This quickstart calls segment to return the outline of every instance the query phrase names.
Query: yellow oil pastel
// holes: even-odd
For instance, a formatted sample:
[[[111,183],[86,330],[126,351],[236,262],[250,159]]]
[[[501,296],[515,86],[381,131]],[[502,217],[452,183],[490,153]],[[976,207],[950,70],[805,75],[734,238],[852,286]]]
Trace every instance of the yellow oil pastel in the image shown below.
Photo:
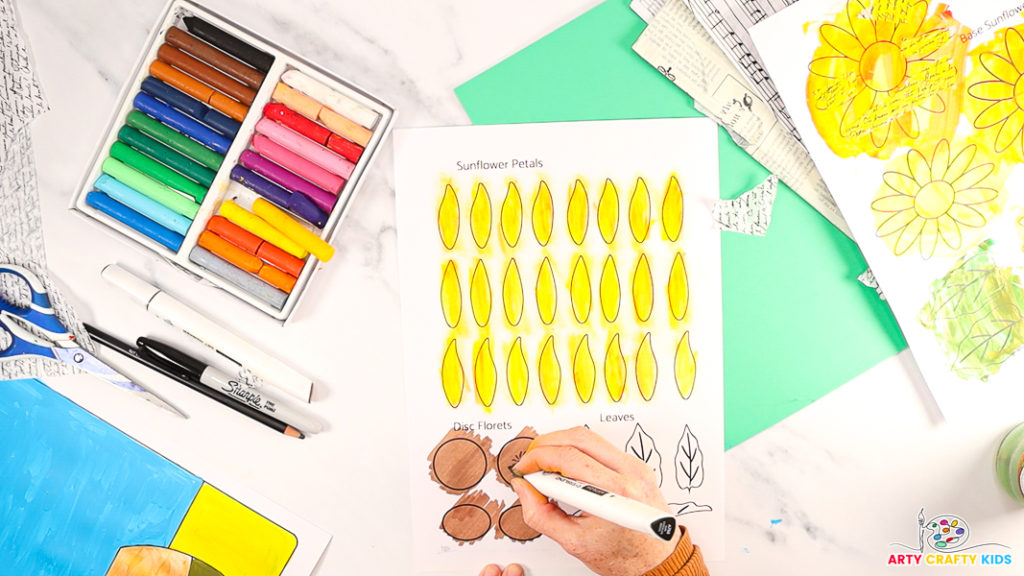
[[[682,190],[675,175],[671,175],[667,185],[665,194],[662,205],[662,228],[667,239],[673,242],[678,241],[681,234],[684,212],[684,207]]]
[[[503,281],[502,297],[504,310],[506,319],[511,326],[518,326],[522,318],[524,303],[523,287],[519,269],[515,259],[513,257],[510,261],[506,269]]]
[[[472,235],[478,248],[483,249],[487,246],[491,233],[492,216],[491,213],[491,202],[487,189],[483,183],[478,183],[475,188],[470,211],[470,226]]]
[[[544,342],[539,356],[538,367],[538,377],[541,390],[544,397],[549,405],[554,405],[557,400],[560,391],[561,377],[561,368],[557,356],[554,343],[554,337],[549,335]]]
[[[298,543],[295,535],[210,485],[203,483],[168,547],[200,559],[214,567],[225,576],[268,576],[281,574],[295,550]]]
[[[567,220],[568,229],[570,237],[575,244],[582,245],[585,238],[588,226],[589,214],[588,196],[585,186],[581,180],[577,179],[574,184],[568,199]]]
[[[443,391],[446,399],[453,408],[457,407],[462,401],[465,379],[463,366],[458,354],[456,340],[452,338],[449,342],[444,354],[441,367],[441,378]]]
[[[478,326],[485,327],[489,322],[492,304],[492,297],[487,270],[482,260],[478,259],[475,265],[471,276],[470,291],[470,297],[474,318]]]
[[[642,244],[646,239],[649,232],[651,220],[651,203],[650,194],[645,180],[642,177],[638,177],[630,199],[629,208],[629,218],[630,228],[635,241]]]
[[[604,365],[604,374],[605,382],[610,398],[615,402],[619,402],[623,395],[626,383],[626,361],[622,352],[619,335],[616,332],[610,341],[606,351]]]
[[[438,210],[438,226],[442,243],[447,250],[452,250],[455,246],[459,234],[460,222],[459,224],[460,212],[457,196],[455,190],[451,184],[446,184]]]
[[[641,395],[644,399],[649,401],[653,396],[657,380],[658,371],[656,358],[653,352],[651,334],[647,333],[642,341],[637,353],[636,360],[636,381]]]
[[[507,379],[510,394],[513,401],[516,405],[522,405],[525,400],[528,388],[529,378],[529,370],[522,344],[522,337],[517,337],[509,353],[506,367]]]
[[[443,315],[448,326],[451,328],[457,327],[461,319],[462,307],[462,290],[460,285],[455,262],[450,259],[445,266],[442,274],[441,291],[441,304]]]
[[[641,322],[647,322],[650,318],[653,310],[654,302],[654,291],[652,274],[646,254],[641,254],[633,274],[632,291],[635,312],[637,319]]]
[[[573,359],[573,378],[578,397],[584,403],[589,403],[593,395],[596,378],[596,370],[594,360],[590,348],[588,335],[584,335],[575,352]]]
[[[476,353],[474,360],[474,384],[476,389],[477,397],[485,407],[490,407],[493,402],[497,386],[497,377],[496,370],[491,349],[490,339],[488,338],[481,343]]]
[[[606,179],[598,205],[597,212],[598,227],[601,235],[606,244],[610,244],[613,242],[617,232],[619,217],[619,195],[617,189],[611,179]]]
[[[589,271],[583,256],[577,256],[571,274],[569,287],[570,289],[570,298],[576,320],[582,324],[586,323],[589,317],[592,306],[592,289],[589,275]]]
[[[554,273],[549,259],[546,256],[541,263],[535,288],[535,293],[539,316],[544,324],[549,325],[554,321],[557,305],[557,287],[555,281]]]
[[[673,260],[670,271],[667,289],[670,311],[673,318],[678,321],[682,321],[685,317],[688,309],[689,297],[689,293],[688,282],[684,259],[681,252],[677,252]]]
[[[972,69],[967,79],[967,97],[965,101],[965,113],[985,144],[1004,160],[1017,163],[1024,162],[1024,110],[1021,106],[1024,102],[1024,26],[1019,25],[998,30],[993,39],[979,46],[971,52]]]
[[[693,391],[696,377],[696,359],[690,343],[690,332],[686,331],[678,344],[675,355],[675,378],[678,389],[682,398],[689,399]]]
[[[510,181],[508,185],[508,190],[500,212],[500,223],[501,233],[506,245],[511,248],[516,248],[520,237],[522,225],[522,202],[520,193],[517,185],[514,181]]]
[[[603,266],[599,284],[599,297],[603,315],[606,321],[610,323],[614,323],[618,316],[620,304],[620,287],[618,277],[617,268],[613,257],[609,255],[606,259]]]
[[[545,181],[541,180],[539,184],[532,208],[532,226],[536,240],[542,246],[547,246],[551,238],[554,218],[553,200],[549,187]]]

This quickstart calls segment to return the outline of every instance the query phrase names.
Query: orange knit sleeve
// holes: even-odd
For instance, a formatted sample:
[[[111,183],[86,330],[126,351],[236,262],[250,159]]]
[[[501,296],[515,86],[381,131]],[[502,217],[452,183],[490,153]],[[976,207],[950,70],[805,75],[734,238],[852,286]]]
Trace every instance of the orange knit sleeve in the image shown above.
[[[700,548],[692,544],[690,536],[685,527],[680,527],[681,535],[678,543],[672,554],[658,566],[647,572],[642,576],[709,576],[708,570],[703,560]]]

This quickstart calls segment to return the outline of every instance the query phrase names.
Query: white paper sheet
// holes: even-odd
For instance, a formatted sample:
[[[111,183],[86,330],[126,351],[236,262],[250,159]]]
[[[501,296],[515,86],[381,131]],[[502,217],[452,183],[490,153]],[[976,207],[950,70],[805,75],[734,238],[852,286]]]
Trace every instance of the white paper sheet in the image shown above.
[[[546,537],[521,544],[488,529],[479,541],[461,544],[440,527],[449,510],[473,495],[502,502],[497,511],[509,509],[517,499],[492,468],[468,488],[447,492],[431,477],[433,451],[454,428],[470,428],[480,452],[498,457],[504,445],[528,426],[542,432],[586,424],[623,450],[634,433],[655,443],[663,491],[669,502],[691,512],[680,517],[710,559],[723,556],[723,423],[720,248],[711,210],[718,197],[716,127],[707,119],[671,119],[402,130],[395,133],[397,208],[405,367],[410,425],[410,462],[416,570],[478,571],[485,563],[518,561],[550,573],[589,573]],[[688,429],[698,440],[703,452],[699,479],[681,482],[675,471],[678,444]],[[550,193],[551,211],[545,208],[542,180]],[[615,276],[604,274],[608,259],[615,263]],[[459,358],[444,362],[450,345]],[[695,357],[696,380],[686,380]],[[711,511],[696,511],[695,505],[711,505]],[[680,188],[668,186],[674,176]]]
[[[941,8],[937,2],[804,0],[752,29],[753,36],[814,159],[838,203],[897,318],[925,378],[944,415],[951,420],[979,418],[1018,421],[1024,397],[1024,354],[1019,353],[1024,336],[1024,293],[1019,280],[1024,261],[1022,249],[1024,204],[1018,191],[1022,182],[1020,116],[1009,81],[1019,77],[1024,48],[1020,2],[951,0]]]

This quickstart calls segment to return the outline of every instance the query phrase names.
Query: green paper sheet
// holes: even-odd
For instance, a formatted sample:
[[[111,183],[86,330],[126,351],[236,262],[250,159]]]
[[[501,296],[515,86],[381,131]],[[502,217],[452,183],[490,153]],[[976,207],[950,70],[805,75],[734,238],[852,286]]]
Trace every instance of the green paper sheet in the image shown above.
[[[787,417],[907,346],[887,305],[855,278],[868,267],[856,245],[833,227],[781,182],[768,234],[765,238],[722,232],[726,448],[732,447]],[[635,54],[630,48],[646,26],[628,7],[628,0],[608,0],[554,32],[454,90],[472,121],[477,124],[699,116],[691,99]],[[719,132],[721,196],[732,199],[755,186],[769,173],[731,141],[723,129]]]

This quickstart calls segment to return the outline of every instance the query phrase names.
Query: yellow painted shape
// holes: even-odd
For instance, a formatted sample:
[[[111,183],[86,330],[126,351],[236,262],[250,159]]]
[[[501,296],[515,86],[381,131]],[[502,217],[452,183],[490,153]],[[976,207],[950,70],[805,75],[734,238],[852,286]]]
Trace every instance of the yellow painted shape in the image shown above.
[[[652,273],[650,267],[646,254],[641,254],[634,272],[633,277],[632,289],[635,313],[640,322],[646,322],[650,319],[653,309],[654,294]]]
[[[641,243],[645,241],[649,232],[651,220],[651,205],[650,194],[646,182],[642,177],[638,177],[630,200],[629,209],[629,221],[632,234],[636,242]]]
[[[471,276],[470,293],[471,304],[475,320],[479,327],[483,327],[487,326],[490,317],[492,302],[492,296],[489,283],[489,278],[483,261],[478,259]]]
[[[681,233],[684,214],[684,201],[682,191],[676,176],[671,175],[666,190],[662,206],[662,226],[668,240],[675,242],[679,239]]]
[[[539,316],[544,324],[549,325],[553,322],[557,307],[557,288],[551,264],[549,259],[545,257],[540,266],[535,289],[535,293],[538,309]]]
[[[619,335],[616,333],[610,341],[606,351],[604,366],[604,374],[606,386],[611,399],[615,402],[619,402],[624,392],[626,383],[626,361],[622,352]]]
[[[574,354],[573,363],[573,378],[578,397],[584,403],[589,403],[593,395],[596,377],[596,370],[594,360],[590,349],[588,336],[584,335]]]
[[[507,266],[503,281],[503,305],[506,319],[511,326],[517,326],[520,322],[523,314],[524,302],[523,288],[519,269],[515,259],[513,257]]]
[[[613,257],[609,255],[606,259],[603,266],[599,285],[600,301],[604,317],[607,322],[612,323],[617,319],[620,305],[620,288],[616,265]]]
[[[517,337],[509,353],[506,367],[508,387],[513,401],[516,405],[522,405],[525,399],[528,388],[529,378],[529,371],[527,361],[523,349],[521,337]]]
[[[693,392],[696,376],[696,360],[690,342],[690,332],[686,331],[678,344],[675,356],[675,376],[677,387],[683,399],[688,399]]]
[[[522,202],[520,193],[517,185],[514,181],[510,181],[508,185],[508,190],[504,201],[501,208],[500,219],[501,234],[507,246],[514,248],[518,243],[521,234],[522,222]]]
[[[615,237],[617,231],[619,218],[619,197],[618,192],[614,184],[610,179],[606,179],[598,205],[597,212],[598,227],[602,237],[607,244],[611,244]]]
[[[653,351],[651,339],[651,334],[647,332],[638,350],[636,358],[636,379],[639,390],[643,398],[648,401],[652,398],[656,386],[658,373],[657,362]]]
[[[492,221],[490,198],[484,183],[478,183],[476,186],[471,206],[470,215],[470,224],[472,235],[477,246],[481,249],[485,248],[490,238]]]
[[[670,271],[667,289],[670,311],[673,317],[678,321],[682,321],[687,313],[689,296],[688,281],[684,260],[681,252],[677,252],[673,260]]]
[[[557,400],[559,394],[561,381],[561,370],[555,349],[553,336],[549,335],[545,341],[539,356],[538,367],[538,376],[542,394],[549,405],[554,405]]]
[[[203,483],[181,523],[169,547],[202,560],[219,571],[225,576],[264,576],[279,575],[297,547],[297,538],[291,533],[210,485]]]
[[[441,378],[443,391],[446,399],[453,408],[457,407],[462,401],[465,379],[463,366],[458,354],[456,340],[452,339],[449,343],[443,357],[441,369]]]
[[[441,289],[441,301],[442,311],[447,325],[451,328],[455,328],[459,323],[461,319],[462,305],[462,291],[459,281],[456,264],[453,260],[449,260],[445,266],[442,274]]]
[[[589,276],[589,272],[583,256],[578,256],[574,264],[570,280],[570,297],[575,317],[578,322],[582,324],[587,322],[592,306],[592,290]]]
[[[478,398],[485,407],[490,407],[493,402],[496,390],[497,376],[489,339],[484,339],[478,350],[474,359],[474,382]]]
[[[460,211],[457,196],[454,189],[451,184],[446,184],[445,189],[438,210],[438,226],[442,243],[447,250],[452,250],[455,246],[459,234],[460,224],[459,225]]]
[[[582,245],[588,227],[589,213],[588,198],[585,186],[581,180],[577,179],[574,184],[568,200],[567,218],[568,230],[571,238],[575,244]]]
[[[546,182],[542,180],[539,184],[532,208],[532,225],[535,237],[538,242],[541,246],[546,246],[550,240],[552,235],[554,213],[552,196],[549,188]]]

